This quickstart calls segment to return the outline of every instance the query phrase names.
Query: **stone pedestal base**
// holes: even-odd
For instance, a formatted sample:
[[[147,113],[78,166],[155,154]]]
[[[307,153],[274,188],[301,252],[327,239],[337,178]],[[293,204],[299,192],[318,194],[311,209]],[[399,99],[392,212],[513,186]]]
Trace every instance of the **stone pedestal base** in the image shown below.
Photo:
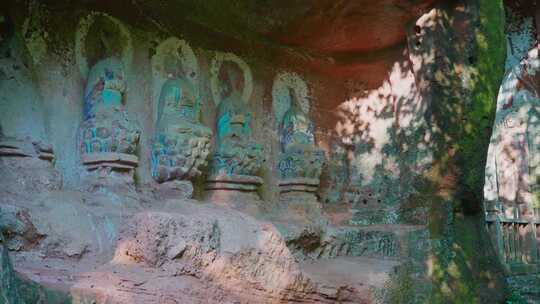
[[[316,193],[312,192],[307,192],[297,191],[295,192],[287,192],[281,193],[279,198],[281,203],[286,202],[284,203],[291,202],[297,202],[299,201],[307,203],[319,203]]]
[[[50,191],[60,189],[62,182],[61,176],[52,163],[54,156],[51,146],[38,142],[34,142],[29,138],[22,140],[15,139],[11,140],[0,140],[0,173],[0,184],[2,189],[8,189],[15,192],[19,191],[29,193]]]
[[[317,221],[322,218],[321,209],[321,205],[318,200],[317,193],[319,185],[319,179],[305,178],[293,178],[279,181],[280,196],[279,213],[282,220],[287,219],[296,222],[302,221],[311,222]]]
[[[218,175],[216,176],[212,176],[206,181],[205,190],[205,200],[217,205],[232,209],[238,210],[253,215],[260,213],[260,206],[261,201],[257,191],[258,188],[263,182],[262,178],[256,176],[234,175]]]
[[[278,205],[278,209],[276,213],[280,221],[299,223],[303,222],[308,223],[315,223],[323,219],[322,212],[322,207],[315,194],[306,192],[289,192],[287,193],[282,193],[280,197],[280,201]]]
[[[229,209],[237,210],[256,217],[262,214],[264,207],[264,203],[256,192],[232,190],[207,190],[204,194],[204,201]]]
[[[280,197],[281,200],[285,200],[294,199],[299,193],[303,197],[313,197],[316,202],[317,200],[316,194],[320,183],[319,179],[307,178],[292,178],[288,179],[279,181]]]
[[[224,174],[212,176],[206,181],[205,190],[216,190],[231,191],[252,192],[256,192],[258,188],[263,182],[262,178],[256,176],[238,175],[227,175]]]
[[[172,199],[191,199],[193,196],[193,186],[191,181],[185,180],[181,181],[177,180],[171,180],[173,181],[168,181],[158,185],[157,188],[157,196],[161,199],[165,200]]]
[[[34,193],[43,193],[60,189],[62,184],[62,178],[60,174],[49,161],[45,161],[34,157],[10,157],[0,156],[0,188],[11,192]]]
[[[81,159],[83,164],[89,172],[90,171],[95,170],[99,168],[106,167],[111,168],[114,170],[122,171],[125,170],[131,170],[135,168],[138,164],[138,157],[134,155],[122,153],[110,152],[99,152],[97,153],[93,153],[83,154]]]
[[[138,157],[130,154],[110,152],[93,153],[83,154],[81,160],[87,171],[81,175],[81,183],[90,191],[105,189],[116,194],[135,194],[134,175],[134,170],[138,163]]]
[[[4,140],[0,141],[0,157],[35,157],[43,160],[50,161],[54,160],[53,148],[49,145],[38,142],[33,142],[28,139],[26,140]]]

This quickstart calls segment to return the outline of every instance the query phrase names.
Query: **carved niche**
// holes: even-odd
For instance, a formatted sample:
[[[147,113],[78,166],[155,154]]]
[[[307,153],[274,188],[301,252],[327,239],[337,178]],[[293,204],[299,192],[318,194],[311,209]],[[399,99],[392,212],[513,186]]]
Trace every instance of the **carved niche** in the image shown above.
[[[216,129],[217,131],[215,152],[212,157],[209,176],[206,186],[206,190],[228,190],[255,191],[264,181],[256,175],[264,162],[263,147],[253,139],[252,124],[252,114],[248,101],[252,92],[252,79],[250,69],[244,61],[232,54],[219,54],[213,59],[211,74],[211,86],[214,100],[218,108]]]
[[[86,76],[86,84],[84,96],[83,121],[79,129],[79,149],[82,163],[88,172],[85,176],[91,178],[87,182],[92,186],[106,186],[116,183],[107,177],[113,176],[118,183],[132,187],[134,170],[139,161],[137,154],[139,140],[141,132],[137,122],[129,117],[124,107],[127,86],[126,77],[126,69],[130,65],[132,57],[132,48],[130,34],[121,23],[114,18],[102,13],[91,13],[80,21],[76,36],[76,55],[81,75]]]
[[[495,160],[498,201],[505,216],[512,218],[525,218],[534,216],[534,209],[539,208],[537,200],[538,170],[538,143],[540,119],[540,99],[534,97],[527,91],[521,91],[514,96],[512,106],[501,111],[497,124],[498,133],[495,144]]]
[[[314,133],[314,125],[308,115],[310,108],[307,85],[296,73],[282,73],[277,75],[273,87],[273,108],[279,130],[280,151],[278,163],[279,185],[282,199],[286,193],[297,192],[315,194],[319,186],[322,167],[325,162],[325,152],[316,145]]]
[[[210,145],[212,134],[211,129],[203,125],[200,121],[201,100],[198,87],[199,66],[192,50],[184,41],[174,38],[166,39],[159,47],[152,60],[155,86],[161,85],[157,114],[156,133],[152,150],[152,176],[158,183],[182,181],[188,189],[187,195],[191,197],[192,185],[188,180],[200,175],[202,168],[207,165],[207,159],[210,152]]]
[[[539,170],[540,158],[539,148],[540,138],[540,104],[538,84],[540,77],[540,61],[538,47],[533,47],[524,59],[507,71],[499,90],[495,118],[486,164],[484,191],[484,206],[487,222],[498,219],[515,220],[528,220],[540,218],[539,212],[540,208]]]
[[[140,133],[137,123],[130,119],[124,109],[123,102],[126,85],[122,62],[115,58],[108,58],[98,62],[90,71],[84,97],[84,120],[81,126],[80,135],[80,146],[82,162],[89,171],[101,168],[106,168],[122,170],[130,170],[136,167],[138,163],[138,158],[136,154]]]

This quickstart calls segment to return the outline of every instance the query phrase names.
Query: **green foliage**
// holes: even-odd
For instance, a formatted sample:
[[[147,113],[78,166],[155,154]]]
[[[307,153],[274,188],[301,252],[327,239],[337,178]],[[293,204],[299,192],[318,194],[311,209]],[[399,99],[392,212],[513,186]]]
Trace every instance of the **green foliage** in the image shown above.
[[[528,303],[520,294],[516,292],[512,292],[509,298],[507,300],[506,298],[505,304],[528,304]]]

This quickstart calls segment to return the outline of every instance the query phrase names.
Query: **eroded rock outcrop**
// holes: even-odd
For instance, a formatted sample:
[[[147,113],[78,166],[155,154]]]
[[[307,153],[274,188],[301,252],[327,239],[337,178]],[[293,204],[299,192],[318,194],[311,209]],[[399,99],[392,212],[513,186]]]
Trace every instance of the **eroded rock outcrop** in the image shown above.
[[[269,292],[278,294],[288,289],[302,285],[309,287],[309,282],[304,281],[291,254],[280,235],[270,223],[264,224],[248,217],[233,213],[220,216],[210,209],[203,209],[191,215],[171,214],[160,212],[136,214],[132,221],[131,235],[123,235],[114,260],[121,260],[124,254],[136,261],[141,261],[153,267],[185,260],[195,273],[211,280],[224,283],[228,279],[247,282],[251,285],[257,285]],[[242,231],[238,231],[235,227],[243,227]]]
[[[211,146],[212,130],[202,124],[200,120],[202,104],[198,81],[200,76],[199,66],[192,50],[186,42],[171,37],[158,47],[159,53],[153,57],[154,79],[155,83],[166,76],[160,91],[159,97],[155,139],[152,148],[152,176],[157,182],[162,184],[160,187],[166,196],[191,198],[193,193],[192,180],[200,176],[207,165]]]
[[[298,255],[291,253],[289,245],[272,223],[258,220],[242,213],[213,206],[198,206],[184,200],[181,206],[170,206],[160,210],[133,213],[119,235],[114,257],[110,262],[84,270],[65,269],[76,280],[64,281],[70,289],[76,303],[91,301],[98,303],[171,303],[179,302],[200,303],[279,303],[293,301],[303,303],[333,303],[338,300],[344,303],[370,303],[375,297],[374,290],[382,288],[398,263],[394,260],[375,264],[376,256],[351,255],[343,252],[341,257],[335,254],[322,259],[309,257],[298,259]],[[85,255],[79,262],[85,264]],[[47,259],[48,263],[55,264],[53,260]],[[51,280],[42,276],[43,281]]]

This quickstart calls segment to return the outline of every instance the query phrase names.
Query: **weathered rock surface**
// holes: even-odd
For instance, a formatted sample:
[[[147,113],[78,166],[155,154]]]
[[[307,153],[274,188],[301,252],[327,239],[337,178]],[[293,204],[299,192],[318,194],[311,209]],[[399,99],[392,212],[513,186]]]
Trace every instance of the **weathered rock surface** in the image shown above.
[[[38,158],[22,157],[13,157],[7,158],[5,157],[0,160],[0,169],[3,173],[0,177],[0,182],[7,187],[16,188],[23,187],[29,193],[33,193],[47,191],[52,191],[60,188],[62,182],[61,175],[54,168],[50,162]]]
[[[314,244],[310,250],[309,244],[302,244],[303,235],[289,234],[289,242],[284,237],[280,230],[271,222],[258,220],[240,212],[211,205],[194,204],[188,201],[170,200],[162,205],[142,211],[135,208],[124,210],[123,219],[111,219],[121,227],[112,239],[104,240],[108,232],[97,228],[105,224],[99,216],[102,206],[77,204],[76,199],[70,200],[70,208],[57,198],[57,208],[50,208],[52,203],[42,202],[41,207],[30,207],[34,226],[46,237],[32,251],[14,252],[17,270],[44,286],[71,293],[75,303],[164,303],[241,303],[314,302],[371,303],[374,298],[374,290],[381,289],[400,263],[398,258],[377,260],[385,255],[372,248],[373,254],[365,254],[366,250],[337,249],[345,246],[346,237],[329,236],[325,242]],[[53,213],[68,220],[53,226],[50,221]],[[85,217],[94,222],[93,226],[85,223]],[[46,218],[50,222],[47,226],[41,222]],[[322,252],[315,255],[311,250]],[[115,249],[113,257],[110,249]]]
[[[37,243],[43,236],[43,235],[39,233],[32,222],[27,209],[19,207],[7,203],[0,206],[0,234],[2,233],[7,236],[7,240],[5,240],[6,246],[11,250],[29,249]]]
[[[502,0],[454,1],[417,0],[339,1],[224,1],[9,1],[0,2],[0,122],[6,135],[48,139],[54,147],[33,152],[0,143],[0,229],[5,232],[17,278],[22,278],[19,295],[28,303],[61,303],[50,295],[72,295],[74,303],[400,303],[501,302],[505,292],[498,283],[497,266],[490,267],[489,246],[480,241],[484,225],[455,231],[462,205],[480,213],[480,176],[488,137],[483,134],[489,126],[504,45]],[[185,76],[195,81],[194,93],[200,96],[201,109],[189,100],[182,111],[218,134],[206,143],[218,148],[211,166],[229,174],[230,179],[213,180],[212,171],[201,165],[201,174],[185,175],[184,157],[163,157],[171,171],[154,181],[152,173],[152,148],[159,126],[159,87],[179,65],[186,65]],[[279,189],[279,117],[271,114],[274,99],[272,80],[283,72],[299,74],[306,84],[297,88],[300,105],[309,104],[302,121],[313,121],[313,143],[330,157],[327,168],[322,166],[322,153],[312,153],[311,166],[299,165],[297,175],[317,177],[320,181],[288,180]],[[100,79],[87,78],[89,68],[105,58],[115,58],[116,64],[104,63]],[[236,97],[226,109],[214,96],[232,92]],[[329,189],[326,201],[335,201],[334,212],[318,202],[318,195]],[[243,73],[236,75],[232,66],[221,65],[219,58],[235,62]],[[161,188],[156,181],[191,178]],[[304,160],[309,149],[298,149],[293,160]],[[82,157],[92,152],[131,154]],[[193,47],[193,58],[182,56],[188,44]],[[123,65],[122,78],[108,68]],[[533,276],[517,281],[516,285],[529,285]],[[179,154],[184,150],[176,147],[162,153]],[[174,108],[178,91],[168,100]],[[201,65],[191,70],[194,60]],[[189,201],[192,196],[206,201]]]
[[[345,260],[335,260],[326,266],[335,272],[336,278],[328,281],[318,276],[313,263],[299,264],[289,250],[284,240],[274,226],[268,222],[261,222],[251,217],[234,211],[217,208],[200,207],[183,202],[183,207],[162,211],[151,211],[135,214],[126,228],[121,234],[114,259],[103,269],[120,268],[135,264],[136,268],[141,269],[136,279],[146,281],[148,273],[159,273],[165,277],[185,277],[196,278],[214,290],[220,290],[229,297],[264,302],[295,301],[299,302],[328,301],[335,299],[357,303],[361,299],[370,299],[369,287],[359,287],[353,278],[347,275],[361,270],[363,264]],[[115,298],[114,293],[109,286],[109,282],[104,284],[100,279],[104,272],[91,274],[89,278],[75,284],[73,288],[84,295],[87,287],[93,284],[97,296],[105,296],[111,299]],[[146,285],[144,288],[155,295],[146,301],[154,301],[175,292],[168,287],[153,289]],[[343,273],[347,263],[357,264],[357,268],[350,272]],[[388,278],[388,273],[393,267],[388,267],[378,273],[383,278]],[[192,295],[192,301],[199,297]],[[308,271],[301,270],[305,266]],[[326,265],[324,261],[318,264]]]

